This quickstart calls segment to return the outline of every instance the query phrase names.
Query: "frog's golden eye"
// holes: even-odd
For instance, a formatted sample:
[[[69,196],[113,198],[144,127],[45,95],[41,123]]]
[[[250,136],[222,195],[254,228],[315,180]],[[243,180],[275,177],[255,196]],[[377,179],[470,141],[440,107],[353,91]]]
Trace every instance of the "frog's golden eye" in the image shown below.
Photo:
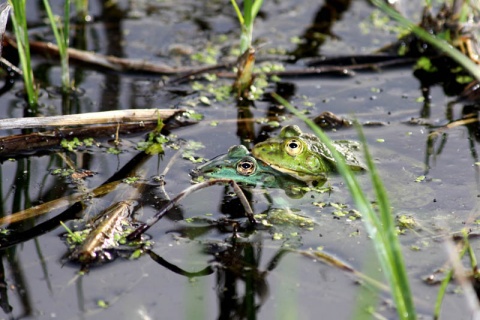
[[[240,160],[237,164],[237,173],[247,176],[252,175],[256,170],[256,166],[255,162],[248,158],[247,158]]]
[[[291,156],[296,156],[302,152],[303,150],[303,145],[299,140],[295,139],[289,139],[285,144],[285,149],[287,153]]]

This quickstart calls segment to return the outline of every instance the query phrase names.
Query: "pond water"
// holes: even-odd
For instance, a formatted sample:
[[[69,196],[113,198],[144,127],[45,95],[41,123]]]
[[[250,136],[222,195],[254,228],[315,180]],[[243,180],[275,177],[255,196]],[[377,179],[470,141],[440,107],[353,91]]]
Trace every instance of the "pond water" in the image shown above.
[[[119,200],[136,199],[136,219],[145,221],[156,213],[167,200],[191,185],[190,171],[198,165],[180,155],[178,150],[166,146],[163,156],[148,156],[134,148],[146,135],[121,135],[120,154],[109,153],[114,137],[100,139],[101,146],[73,152],[62,150],[21,156],[2,155],[1,176],[2,216],[79,192],[79,186],[51,171],[70,166],[96,173],[84,180],[84,188],[95,188],[106,182],[137,175],[145,177],[132,185],[123,184],[107,194],[85,201],[82,206],[70,204],[16,224],[1,226],[10,232],[0,236],[0,245],[11,244],[0,251],[0,319],[56,318],[61,319],[255,319],[345,319],[364,312],[363,302],[388,319],[397,317],[389,293],[365,289],[352,273],[307,254],[319,250],[383,282],[371,243],[361,220],[339,215],[335,206],[318,207],[312,203],[342,204],[350,211],[354,204],[340,176],[332,175],[327,183],[334,189],[329,193],[309,192],[299,199],[288,198],[282,190],[267,190],[271,199],[285,199],[291,210],[315,221],[312,228],[281,226],[274,230],[239,231],[239,239],[232,239],[232,228],[215,222],[226,216],[244,223],[243,210],[229,187],[218,185],[191,194],[147,232],[153,242],[151,255],[146,254],[137,259],[121,259],[92,268],[84,275],[79,275],[80,265],[65,260],[68,249],[62,237],[66,232],[59,220],[72,227],[75,217],[92,216]],[[433,144],[429,144],[427,126],[410,124],[409,119],[423,117],[432,125],[443,125],[467,112],[467,106],[455,104],[450,118],[447,105],[455,98],[446,96],[440,86],[430,88],[430,101],[425,102],[419,81],[412,74],[412,66],[377,71],[359,72],[351,76],[291,77],[269,82],[264,92],[280,91],[293,104],[313,117],[325,111],[364,122],[383,122],[385,126],[363,127],[368,143],[390,196],[394,215],[413,216],[418,225],[400,236],[416,305],[420,315],[431,318],[439,286],[426,284],[424,278],[445,267],[448,259],[442,239],[445,235],[465,229],[478,233],[478,172],[475,134],[476,124],[448,129]],[[305,125],[265,95],[248,108],[239,109],[233,98],[220,101],[191,81],[171,84],[168,77],[137,73],[122,73],[97,69],[77,63],[70,68],[79,94],[64,100],[54,90],[60,83],[60,66],[55,62],[34,54],[33,62],[34,72],[40,83],[40,115],[54,115],[141,108],[191,109],[204,116],[198,123],[171,129],[172,141],[195,141],[204,147],[193,151],[194,157],[209,159],[226,152],[230,146],[243,143],[250,147],[256,142],[278,134],[282,125],[295,124],[308,133]],[[209,48],[215,50],[218,61],[234,61],[229,49],[237,45],[239,28],[234,12],[228,1],[90,1],[91,22],[83,26],[84,38],[73,41],[78,47],[104,54],[174,66],[200,66],[204,63],[190,59],[190,54],[199,52],[206,56]],[[287,68],[304,68],[307,57],[368,53],[396,39],[395,33],[374,28],[370,16],[374,9],[364,1],[266,1],[254,29],[254,37],[264,43],[258,53],[258,60],[280,59],[279,52],[290,52],[294,58]],[[442,318],[470,319],[465,299],[456,283],[451,283],[443,303]],[[23,117],[27,112],[20,93],[24,83],[19,79],[2,97],[1,118]],[[41,2],[29,2],[28,14],[31,34],[46,41],[54,39],[43,21]],[[255,214],[271,212],[275,207],[259,189],[247,194]],[[323,17],[340,16],[322,29],[327,35],[316,34],[316,44],[302,45],[311,36],[317,15]],[[359,140],[355,129],[343,128],[328,133],[332,139]],[[198,80],[200,84],[217,87],[231,85],[232,79],[219,77],[216,81]],[[357,176],[373,200],[368,174]],[[0,127],[0,136],[24,133],[21,129],[4,130]],[[168,166],[163,189],[155,177],[163,175]],[[51,1],[55,12],[61,12],[61,1]],[[479,240],[471,239],[473,248],[478,252]],[[208,221],[190,221],[192,217],[205,217]],[[279,127],[264,120],[281,122]],[[254,121],[237,121],[242,116]],[[209,98],[210,104],[201,103]]]

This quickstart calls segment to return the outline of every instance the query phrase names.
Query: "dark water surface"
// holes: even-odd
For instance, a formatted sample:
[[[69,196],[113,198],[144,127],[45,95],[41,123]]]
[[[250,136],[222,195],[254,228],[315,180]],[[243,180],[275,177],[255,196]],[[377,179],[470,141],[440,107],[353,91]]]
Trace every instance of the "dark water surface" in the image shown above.
[[[344,203],[352,210],[353,203],[340,177],[333,175],[329,183],[334,187],[331,194],[308,193],[300,199],[287,198],[282,190],[269,190],[273,199],[285,198],[293,210],[316,221],[313,229],[281,227],[284,238],[278,241],[271,230],[240,234],[240,239],[232,241],[232,232],[207,223],[187,223],[184,219],[199,216],[217,220],[229,213],[243,222],[242,212],[227,186],[215,186],[191,195],[148,232],[154,243],[152,251],[162,259],[163,265],[145,255],[136,260],[121,259],[92,269],[84,276],[78,276],[79,265],[65,261],[67,248],[61,237],[65,229],[57,223],[52,225],[41,224],[61,213],[69,220],[64,207],[15,225],[3,226],[19,233],[38,225],[42,234],[0,251],[0,319],[41,318],[76,319],[347,319],[362,311],[357,305],[367,296],[350,273],[297,252],[282,252],[285,247],[301,250],[323,250],[360,271],[370,274],[383,281],[371,244],[361,221],[335,216],[332,207],[318,208],[312,202]],[[385,126],[364,128],[369,145],[391,197],[394,215],[412,215],[420,226],[400,236],[415,300],[420,314],[430,319],[439,286],[426,285],[422,279],[442,267],[448,261],[441,235],[467,228],[477,232],[478,172],[474,150],[478,143],[469,133],[477,128],[454,127],[432,146],[440,154],[433,156],[427,152],[428,127],[406,124],[409,119],[422,116],[435,125],[447,124],[447,103],[454,99],[445,95],[440,87],[432,87],[429,107],[421,101],[422,92],[410,66],[375,72],[359,72],[355,76],[307,77],[282,79],[280,84],[270,82],[266,92],[290,87],[292,104],[314,116],[328,110],[340,115],[366,121],[385,122]],[[177,66],[202,65],[185,55],[174,54],[172,48],[182,47],[185,51],[204,52],[209,46],[219,49],[217,58],[231,60],[230,49],[237,44],[239,30],[234,12],[229,1],[120,1],[107,5],[102,1],[91,1],[92,22],[86,25],[84,42],[75,38],[78,47],[104,54]],[[225,152],[230,146],[241,143],[242,122],[236,123],[238,110],[233,99],[218,102],[208,92],[192,90],[192,82],[165,86],[166,77],[141,74],[125,74],[72,65],[72,77],[82,93],[68,101],[52,93],[54,87],[60,85],[60,66],[45,58],[34,56],[35,75],[41,82],[40,114],[51,115],[137,108],[188,108],[204,115],[203,121],[171,131],[180,139],[196,141],[204,145],[194,156],[210,159]],[[257,57],[270,57],[268,49],[291,52],[295,58],[367,53],[395,39],[395,34],[372,28],[369,16],[374,9],[364,1],[340,2],[340,20],[321,30],[332,33],[308,46],[297,45],[293,38],[308,42],[317,13],[327,17],[334,14],[331,2],[303,1],[266,1],[254,31],[255,38],[266,42]],[[167,147],[163,156],[144,157],[135,147],[146,135],[122,136],[121,154],[107,154],[108,139],[102,141],[102,146],[78,152],[62,152],[76,167],[99,173],[84,180],[87,188],[96,188],[121,170],[136,175],[145,174],[136,218],[145,221],[165,203],[165,195],[151,177],[161,175],[171,161],[171,168],[165,176],[165,191],[172,197],[191,185],[189,172],[197,165],[177,155],[177,150]],[[77,192],[69,180],[51,174],[52,169],[68,166],[60,154],[50,153],[46,155],[21,156],[1,163],[2,215],[6,215]],[[262,119],[276,112],[281,125],[296,124],[308,132],[304,124],[267,98],[262,98],[248,109],[254,119]],[[451,284],[445,298],[442,315],[446,319],[469,319],[464,297],[455,284]],[[23,117],[26,109],[17,94],[23,87],[22,81],[16,81],[14,87],[2,96],[1,118]],[[125,200],[139,185],[117,190],[88,202],[83,212],[93,216],[117,200]],[[33,34],[52,41],[48,26],[42,25],[41,2],[31,2],[29,13]],[[389,295],[382,292],[370,301],[376,311],[388,318],[395,318]],[[254,142],[279,133],[279,129],[256,120],[251,123]],[[254,213],[261,213],[273,207],[259,191],[250,195]],[[345,128],[328,134],[334,139],[358,139],[355,129]],[[371,195],[368,175],[359,175],[360,181]],[[461,118],[463,105],[454,105],[453,118]],[[229,85],[232,79],[217,79],[214,86]],[[286,67],[303,68],[305,58]],[[0,135],[19,134],[22,130],[3,130]],[[213,102],[207,106],[198,101],[205,95]],[[205,276],[188,274],[207,269]],[[61,13],[61,4],[56,0],[54,10]],[[421,175],[427,176],[423,182],[414,182]],[[478,250],[478,241],[472,240],[473,249]],[[101,301],[108,303],[106,309],[99,306]]]

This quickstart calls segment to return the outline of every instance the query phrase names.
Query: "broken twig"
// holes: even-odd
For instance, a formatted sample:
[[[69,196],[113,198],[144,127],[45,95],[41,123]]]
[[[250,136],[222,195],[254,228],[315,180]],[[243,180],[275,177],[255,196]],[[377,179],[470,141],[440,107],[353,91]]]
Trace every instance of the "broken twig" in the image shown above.
[[[169,118],[179,112],[183,112],[185,110],[163,109],[128,109],[126,110],[118,110],[99,112],[77,114],[56,116],[44,117],[12,118],[0,119],[0,130],[15,129],[37,128],[54,127],[59,127],[83,125],[121,123],[119,124],[130,122],[138,122],[151,120],[155,121],[160,118],[163,119]]]

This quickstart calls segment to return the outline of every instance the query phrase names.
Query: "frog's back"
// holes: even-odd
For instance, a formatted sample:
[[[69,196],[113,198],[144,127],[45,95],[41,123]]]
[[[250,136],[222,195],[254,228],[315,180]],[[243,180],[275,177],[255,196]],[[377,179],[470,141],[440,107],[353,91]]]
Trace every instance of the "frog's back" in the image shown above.
[[[333,145],[339,154],[343,156],[346,163],[349,168],[354,171],[362,171],[366,170],[366,167],[360,159],[361,150],[360,143],[355,141],[345,140],[337,140],[332,142]],[[312,152],[318,153],[326,160],[330,163],[332,171],[337,171],[337,162],[328,148],[317,136],[311,134],[305,133],[300,136],[307,141],[311,148]]]

